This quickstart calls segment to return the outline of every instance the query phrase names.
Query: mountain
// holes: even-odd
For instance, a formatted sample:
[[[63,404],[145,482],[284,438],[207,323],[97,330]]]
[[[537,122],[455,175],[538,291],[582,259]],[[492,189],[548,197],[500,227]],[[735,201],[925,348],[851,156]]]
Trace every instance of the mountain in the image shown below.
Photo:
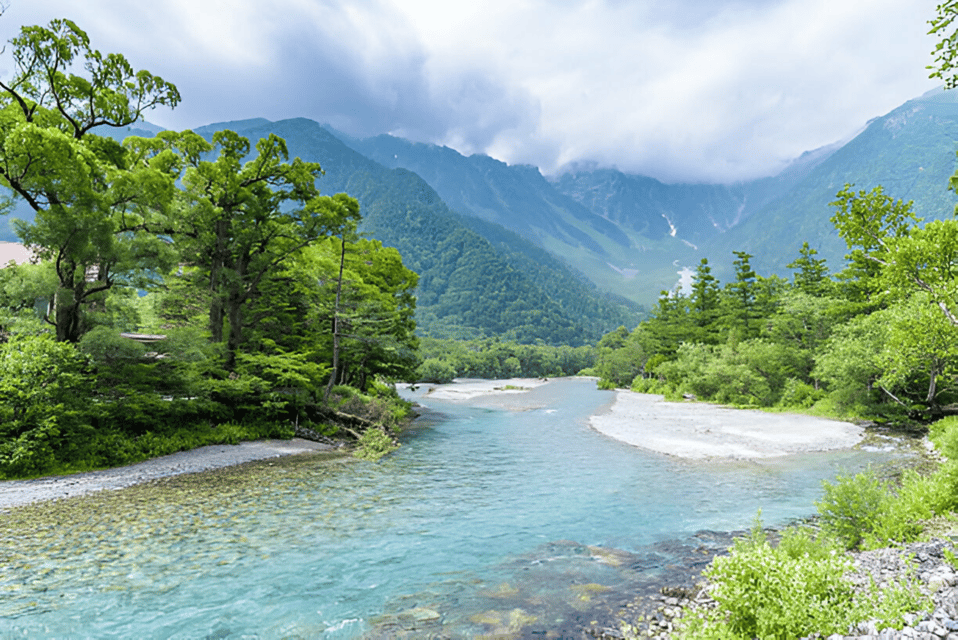
[[[835,210],[828,205],[847,182],[868,190],[880,184],[892,197],[913,200],[917,214],[931,220],[951,216],[958,198],[947,189],[948,179],[955,170],[955,151],[958,146],[958,93],[936,90],[910,101],[886,115],[871,121],[852,139],[804,153],[776,176],[731,184],[666,184],[654,179],[603,168],[573,170],[547,180],[533,167],[508,165],[478,154],[466,157],[450,149],[382,135],[358,141],[338,134],[347,145],[387,166],[415,170],[464,220],[477,219],[498,223],[559,257],[601,288],[643,304],[653,303],[660,290],[672,288],[705,256],[719,277],[731,278],[733,251],[743,250],[755,255],[752,263],[761,274],[791,275],[785,265],[795,258],[805,240],[825,258],[834,272],[842,268],[846,248],[829,221]]]
[[[755,255],[754,265],[759,272],[786,273],[785,265],[797,256],[802,242],[806,241],[825,258],[833,271],[840,270],[847,249],[829,220],[836,210],[829,205],[845,184],[854,184],[856,190],[869,190],[881,184],[886,194],[914,203],[915,212],[926,220],[950,218],[954,213],[958,195],[948,189],[948,181],[956,169],[956,150],[958,146],[958,93],[936,90],[908,102],[884,116],[870,121],[863,131],[816,166],[797,184],[742,223],[716,239],[707,248],[708,258],[730,263],[731,250],[744,250]]]
[[[471,224],[453,212],[431,186],[410,170],[388,168],[352,149],[318,123],[305,119],[292,119],[273,123],[259,120],[215,124],[195,130],[208,138],[217,130],[229,128],[253,140],[275,133],[286,140],[290,155],[321,163],[325,172],[319,183],[323,193],[347,192],[359,200],[363,217],[361,231],[400,251],[405,265],[420,274],[416,319],[424,334],[461,337],[500,336],[526,342],[538,340],[558,344],[584,344],[621,325],[634,326],[642,316],[638,307],[627,300],[600,292],[596,286],[548,253],[494,223]]]
[[[643,304],[651,303],[660,288],[670,288],[678,276],[674,264],[676,259],[691,260],[695,248],[668,233],[666,226],[644,236],[641,230],[610,218],[558,189],[535,168],[527,165],[509,165],[483,155],[464,156],[449,148],[413,142],[385,135],[360,140],[340,135],[342,140],[352,148],[386,166],[414,171],[433,187],[450,208],[468,220],[480,220],[500,225],[556,256],[601,289]],[[484,228],[472,222],[466,222],[482,234]]]
[[[386,134],[359,140],[336,132],[346,145],[385,166],[413,170],[432,186],[448,206],[463,216],[469,225],[489,239],[480,226],[468,221],[477,219],[501,225],[565,261],[602,289],[643,304],[653,303],[660,290],[673,288],[684,266],[694,265],[706,247],[800,183],[810,172],[834,153],[838,147],[825,148],[804,154],[776,177],[731,185],[691,184],[668,185],[648,177],[628,175],[612,169],[581,170],[566,173],[548,181],[534,166],[506,164],[482,155],[464,156],[446,147],[412,142]]]
[[[482,155],[465,156],[447,147],[412,142],[386,134],[360,140],[303,118],[273,122],[261,119],[215,124],[196,130],[206,136],[226,127],[254,139],[274,132],[287,140],[291,155],[320,162],[326,171],[319,184],[325,193],[344,191],[359,198],[364,215],[363,230],[402,252],[406,264],[421,274],[418,315],[423,331],[435,335],[481,336],[496,335],[578,344],[621,324],[633,326],[640,317],[637,304],[653,304],[660,291],[671,289],[706,256],[716,275],[726,281],[732,274],[732,251],[743,250],[754,255],[752,264],[760,274],[790,275],[786,267],[805,240],[826,259],[833,272],[841,268],[846,249],[829,220],[836,193],[848,182],[863,190],[882,184],[889,195],[914,201],[916,212],[927,219],[951,217],[958,199],[946,186],[955,169],[958,144],[958,93],[938,90],[924,95],[867,124],[852,139],[803,154],[776,176],[732,184],[671,184],[606,168],[580,168],[547,179],[533,166],[507,164]],[[136,131],[106,131],[119,139],[128,134],[151,135],[151,126]],[[15,239],[8,231],[0,240]]]

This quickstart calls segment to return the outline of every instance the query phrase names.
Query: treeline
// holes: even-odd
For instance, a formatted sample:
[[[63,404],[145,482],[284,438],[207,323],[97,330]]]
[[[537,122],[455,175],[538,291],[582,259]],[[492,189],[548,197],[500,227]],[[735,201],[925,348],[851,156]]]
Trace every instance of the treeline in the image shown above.
[[[271,135],[254,143],[233,131],[217,131],[208,139],[190,131],[164,131],[151,138],[130,137],[121,142],[94,132],[134,124],[149,107],[178,105],[177,87],[145,71],[135,71],[121,54],[104,55],[92,48],[86,33],[69,20],[55,20],[47,27],[26,27],[10,42],[14,72],[0,87],[0,183],[35,211],[33,221],[13,221],[19,238],[36,254],[34,263],[0,268],[0,478],[110,466],[210,443],[270,436],[290,437],[298,427],[323,435],[366,436],[382,447],[405,410],[394,391],[378,381],[411,377],[419,364],[414,322],[416,274],[404,266],[397,250],[358,236],[359,202],[346,194],[321,195],[316,185],[323,172],[319,164],[290,158],[284,139]]]
[[[958,219],[921,225],[908,204],[885,194],[881,188],[856,192],[847,184],[833,203],[835,227],[850,249],[847,266],[835,275],[806,242],[788,267],[793,271],[791,280],[755,274],[748,253],[735,252],[734,280],[723,285],[712,274],[708,260],[700,261],[689,291],[663,292],[650,318],[630,332],[623,327],[601,338],[596,371],[604,387],[621,387],[743,406],[796,408],[814,407],[832,415],[869,416],[880,419],[926,419],[951,411],[958,394],[958,307],[955,266],[958,255]]]
[[[421,338],[420,345],[422,363],[417,371],[416,378],[420,382],[447,383],[456,378],[506,379],[516,377],[552,377],[576,375],[594,366],[596,359],[596,348],[591,346],[572,347],[568,346],[555,347],[542,344],[532,345],[494,339],[464,341],[429,338]]]

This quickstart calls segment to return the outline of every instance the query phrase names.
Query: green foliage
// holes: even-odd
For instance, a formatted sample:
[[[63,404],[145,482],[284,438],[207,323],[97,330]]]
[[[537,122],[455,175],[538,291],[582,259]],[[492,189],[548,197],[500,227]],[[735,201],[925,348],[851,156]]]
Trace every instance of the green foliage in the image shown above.
[[[353,452],[354,456],[365,460],[374,461],[378,460],[397,448],[395,441],[383,430],[375,428],[371,428],[363,432],[358,442],[358,446]]]
[[[893,582],[880,589],[873,584],[869,593],[860,596],[845,575],[852,567],[851,561],[837,544],[826,537],[813,538],[808,528],[794,527],[785,530],[777,547],[771,545],[757,525],[751,534],[735,541],[728,556],[717,557],[705,573],[715,583],[710,595],[719,603],[716,610],[701,613],[686,621],[683,637],[695,639],[735,638],[746,639],[756,638],[789,640],[815,633],[825,635],[846,633],[860,621],[875,620],[881,626],[903,626],[903,613],[930,609],[931,599],[923,596],[911,581]]]
[[[549,346],[542,344],[528,345],[496,340],[479,340],[463,341],[422,338],[420,351],[424,360],[435,360],[450,367],[454,373],[453,377],[500,379],[512,377],[552,377],[577,375],[583,370],[596,364],[596,349],[592,347]]]
[[[614,332],[603,337],[599,344],[599,352],[595,368],[595,374],[601,378],[601,384],[603,388],[627,388],[635,378],[644,372],[646,360],[645,353],[638,340],[622,326]]]
[[[122,142],[92,133],[98,128],[123,130],[156,105],[176,106],[180,98],[174,86],[144,71],[134,71],[122,54],[103,55],[91,47],[87,35],[69,20],[54,20],[49,27],[25,27],[11,42],[14,74],[0,86],[0,183],[36,212],[33,221],[15,221],[19,237],[34,248],[40,264],[0,269],[0,474],[21,475],[125,463],[177,449],[271,434],[289,438],[295,424],[310,424],[328,414],[315,394],[328,383],[343,381],[373,393],[347,408],[380,424],[397,427],[409,409],[379,380],[409,379],[419,364],[414,318],[417,274],[405,267],[397,250],[354,234],[359,218],[359,201],[345,194],[320,195],[315,182],[323,173],[318,163],[291,159],[284,139],[272,133],[251,140],[231,130],[216,131],[209,141],[191,132],[163,132],[152,138],[129,137]],[[340,242],[349,245],[342,304],[333,305],[327,254],[339,255]],[[333,372],[330,327],[333,314],[343,327],[342,365]],[[134,330],[167,336],[147,347],[119,335]],[[40,317],[56,327],[55,338],[38,334]]]
[[[801,247],[799,257],[786,266],[794,271],[794,286],[804,293],[813,296],[821,296],[829,287],[828,270],[825,259],[816,258],[818,251],[810,247],[806,240]]]
[[[486,239],[466,226],[442,202],[434,191],[416,176],[404,171],[381,172],[371,168],[368,173],[354,176],[349,182],[350,191],[363,200],[365,213],[364,230],[396,248],[409,259],[409,267],[420,274],[418,301],[418,323],[422,334],[433,337],[472,338],[494,337],[525,343],[541,340],[554,345],[581,345],[596,338],[605,327],[597,327],[594,319],[586,319],[589,305],[599,306],[606,323],[629,316],[610,305],[596,305],[595,295],[589,296],[580,285],[570,300],[585,308],[571,313],[556,301],[566,296],[547,293],[546,288],[555,291],[560,288],[546,280],[541,286],[533,278],[537,276],[551,279],[559,277],[555,270],[527,269],[528,261],[512,251],[504,256]]]
[[[452,382],[456,375],[455,369],[448,363],[443,361],[438,358],[430,358],[423,361],[417,370],[416,375],[417,381],[424,382],[442,384]]]
[[[679,393],[691,393],[702,399],[708,399],[732,405],[769,407],[779,402],[789,374],[794,372],[794,355],[787,346],[773,343],[762,338],[739,343],[730,342],[721,346],[714,346],[697,343],[684,343],[679,349],[674,360],[664,362],[656,367],[656,373],[667,381],[672,389]]]
[[[308,284],[305,326],[314,326],[312,340],[305,336],[304,340],[332,360],[332,353],[338,343],[336,382],[350,384],[364,390],[376,378],[408,381],[413,378],[420,361],[414,316],[417,302],[413,294],[418,282],[417,274],[404,266],[399,252],[377,241],[355,238],[346,242],[344,254],[342,239],[331,238],[306,248],[293,267]],[[343,260],[342,287],[338,286],[341,256]],[[334,321],[338,331],[335,336],[328,332]]]
[[[849,560],[825,541],[813,542],[807,530],[795,529],[785,531],[780,546],[773,548],[757,528],[751,535],[736,541],[728,556],[716,558],[706,575],[718,585],[711,594],[727,617],[727,628],[737,637],[787,640],[816,632],[827,634],[845,631],[851,621],[846,617],[853,597],[853,587],[842,576],[851,566]]]
[[[0,474],[11,476],[36,475],[48,470],[55,463],[55,452],[60,442],[71,437],[84,426],[84,406],[91,390],[87,359],[70,344],[58,343],[49,335],[34,336],[18,335],[0,346]]]
[[[937,421],[929,427],[929,438],[941,454],[949,461],[958,461],[958,416],[948,416]]]
[[[924,476],[912,470],[905,471],[898,488],[882,482],[871,472],[860,473],[853,476],[839,476],[835,483],[823,482],[824,495],[817,504],[823,529],[831,533],[849,549],[876,548],[890,544],[915,541],[922,532],[922,522],[946,511],[954,501],[950,488],[948,471],[944,468],[932,475]]]
[[[151,160],[176,155],[181,170],[183,216],[176,220],[172,230],[182,260],[202,274],[211,292],[208,314],[208,327],[213,341],[227,344],[227,368],[232,369],[236,352],[249,339],[244,333],[261,318],[249,312],[265,280],[272,278],[303,249],[319,239],[353,230],[359,218],[359,203],[345,194],[321,197],[314,183],[322,172],[319,163],[308,163],[296,158],[290,161],[285,140],[273,134],[258,140],[253,158],[247,160],[253,147],[248,139],[232,131],[224,130],[213,134],[211,144],[193,132],[162,132],[154,139],[138,139],[134,142]]]
[[[148,349],[144,345],[131,339],[120,336],[119,332],[109,327],[99,326],[84,334],[77,346],[79,351],[90,357],[93,361],[107,365],[113,365],[123,362],[132,362],[144,357]]]
[[[148,228],[163,219],[175,187],[169,163],[151,163],[126,146],[91,133],[98,127],[123,127],[138,121],[146,110],[158,105],[175,106],[180,100],[175,86],[146,71],[135,71],[122,54],[103,55],[91,47],[88,35],[70,20],[52,20],[48,27],[27,26],[11,41],[14,66],[13,76],[0,87],[0,184],[8,187],[36,213],[32,222],[15,221],[18,236],[42,258],[53,263],[57,285],[49,299],[48,320],[55,325],[57,340],[76,342],[88,327],[83,315],[90,306],[102,302],[104,294],[115,286],[144,287],[151,280],[150,272],[170,261],[171,249]]]
[[[811,407],[824,396],[823,392],[804,382],[795,378],[788,378],[785,382],[778,405],[783,408],[799,408],[806,409]]]
[[[946,89],[954,89],[958,84],[958,78],[956,78],[956,59],[958,59],[958,32],[955,28],[955,20],[958,15],[958,3],[954,0],[946,0],[936,7],[936,16],[929,23],[931,27],[929,34],[936,35],[939,39],[933,52],[935,56],[935,64],[928,67],[931,71],[929,77],[944,80]]]
[[[885,485],[878,480],[872,473],[859,473],[854,476],[839,476],[835,484],[823,481],[824,495],[817,505],[823,528],[833,534],[847,549],[858,549],[867,537],[877,531],[880,514],[885,511],[891,498]]]

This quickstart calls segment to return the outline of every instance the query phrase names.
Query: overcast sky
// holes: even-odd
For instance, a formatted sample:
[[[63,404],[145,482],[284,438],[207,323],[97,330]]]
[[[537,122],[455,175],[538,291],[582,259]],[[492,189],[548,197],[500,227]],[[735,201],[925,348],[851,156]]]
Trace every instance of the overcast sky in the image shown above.
[[[178,85],[184,99],[177,109],[150,111],[146,119],[167,128],[183,129],[236,119],[307,117],[360,136],[384,133],[446,145],[465,153],[486,153],[506,162],[535,164],[547,175],[579,162],[613,167],[667,181],[732,181],[772,174],[803,152],[850,137],[868,121],[937,86],[926,74],[935,40],[926,34],[937,0],[269,0],[4,0],[10,7],[0,19],[0,37],[5,42],[25,24],[46,24],[51,18],[68,17],[89,33],[95,49],[125,54],[137,69],[146,69]],[[9,49],[0,61],[0,76],[11,72]]]

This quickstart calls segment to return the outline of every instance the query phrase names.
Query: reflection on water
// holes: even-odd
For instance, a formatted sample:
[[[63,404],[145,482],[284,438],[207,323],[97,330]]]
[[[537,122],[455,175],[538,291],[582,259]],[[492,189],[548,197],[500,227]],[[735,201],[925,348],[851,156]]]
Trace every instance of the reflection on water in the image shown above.
[[[766,463],[692,463],[648,453],[608,439],[588,429],[586,418],[612,399],[588,381],[566,380],[541,387],[502,406],[487,400],[468,405],[433,403],[429,420],[407,435],[404,448],[375,464],[336,455],[297,457],[159,481],[137,487],[16,510],[0,519],[0,636],[56,637],[231,638],[249,637],[358,638],[499,635],[528,638],[562,630],[570,633],[608,617],[635,597],[690,578],[727,540],[725,535],[695,533],[749,528],[759,508],[772,526],[810,514],[822,479],[902,457],[893,451],[846,451],[786,458]]]

